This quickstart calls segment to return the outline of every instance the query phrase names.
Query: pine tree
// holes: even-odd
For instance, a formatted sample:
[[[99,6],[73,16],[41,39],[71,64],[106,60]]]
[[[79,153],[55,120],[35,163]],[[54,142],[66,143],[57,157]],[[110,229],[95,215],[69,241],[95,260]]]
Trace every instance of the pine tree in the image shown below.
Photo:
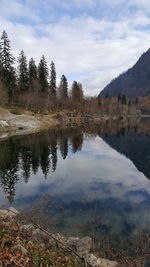
[[[82,84],[75,81],[74,81],[72,85],[72,90],[71,93],[73,102],[74,101],[81,101],[83,98],[83,93]]]
[[[78,82],[77,85],[78,83],[79,93],[79,99],[82,100],[83,98],[83,88],[82,84]]]
[[[29,62],[29,79],[30,83],[34,80],[38,79],[37,78],[37,67],[33,58],[31,58]]]
[[[53,61],[52,60],[50,67],[50,77],[49,92],[50,96],[55,98],[56,96],[56,74],[55,65]]]
[[[11,51],[10,45],[10,41],[9,41],[7,33],[4,30],[1,37],[0,46],[0,61],[2,65],[2,68],[5,70],[10,70],[10,69],[14,63],[15,62],[15,58],[13,56],[10,51]]]
[[[19,78],[18,76],[19,90],[22,92],[24,92],[28,90],[29,86],[29,73],[27,63],[27,61],[24,51],[20,51],[22,52],[20,53],[18,61],[19,61]]]
[[[68,86],[67,77],[66,79],[65,75],[62,75],[59,87],[58,88],[58,97],[62,100],[64,100],[68,98]]]
[[[46,61],[44,55],[43,55],[40,61],[38,68],[38,76],[39,82],[41,86],[42,90],[42,92],[47,93],[48,91],[48,69]]]
[[[14,93],[16,86],[16,75],[15,70],[13,66],[15,59],[11,53],[10,41],[6,32],[4,30],[1,37],[0,46],[0,72],[2,80],[4,83],[7,89],[8,95],[10,100],[12,100],[12,97]]]
[[[79,89],[78,91],[78,85],[76,81],[74,81],[72,85],[71,95],[73,100],[76,101],[74,100],[78,100],[79,92],[78,93]]]

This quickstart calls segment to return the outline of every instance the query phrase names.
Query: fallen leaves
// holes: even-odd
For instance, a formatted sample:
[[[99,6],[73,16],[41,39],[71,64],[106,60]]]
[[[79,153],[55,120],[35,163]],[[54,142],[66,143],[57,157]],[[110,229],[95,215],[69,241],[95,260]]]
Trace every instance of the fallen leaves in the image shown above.
[[[21,222],[16,220],[12,218],[2,219],[0,217],[0,267],[5,267],[3,266],[10,267],[75,267],[79,266],[74,256],[70,255],[60,247],[55,246],[55,249],[50,243],[48,248],[48,241],[44,246],[44,243],[40,244],[41,243],[36,241],[32,236],[31,231],[28,231]],[[34,227],[33,228],[35,231]]]
[[[11,225],[10,229],[11,231],[18,232],[19,230],[19,225],[15,222]]]
[[[5,233],[4,233],[2,238],[1,241],[0,248],[5,249],[3,248],[7,245],[10,245],[12,241],[12,239],[10,235]]]

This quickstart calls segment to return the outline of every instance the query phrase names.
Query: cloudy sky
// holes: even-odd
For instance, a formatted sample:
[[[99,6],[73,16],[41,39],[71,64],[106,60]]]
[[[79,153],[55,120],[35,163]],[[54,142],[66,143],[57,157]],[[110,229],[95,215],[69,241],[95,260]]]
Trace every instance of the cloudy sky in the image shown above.
[[[9,36],[15,57],[17,56],[22,48],[25,52],[29,60],[32,55],[38,64],[41,54],[44,54],[48,63],[52,60],[55,62],[58,75],[64,74],[68,77],[69,81],[78,80],[82,82],[84,87],[84,91],[86,95],[97,95],[109,81],[133,65],[141,54],[150,47],[150,1],[146,0],[53,0],[0,0],[0,33],[5,29]]]

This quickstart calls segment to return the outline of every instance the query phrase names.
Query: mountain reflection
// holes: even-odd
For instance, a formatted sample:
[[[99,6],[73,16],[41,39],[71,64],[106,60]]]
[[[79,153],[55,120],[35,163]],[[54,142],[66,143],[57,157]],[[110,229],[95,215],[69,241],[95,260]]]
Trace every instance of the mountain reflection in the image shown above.
[[[117,129],[117,134],[115,133],[110,134],[104,133],[100,135],[106,143],[107,143],[113,148],[120,153],[124,155],[132,161],[138,170],[144,174],[149,180],[150,178],[150,148],[150,137],[149,126],[149,122],[150,121],[146,120],[140,123],[140,126],[136,125],[130,129],[129,127],[127,128],[123,127],[118,130]]]

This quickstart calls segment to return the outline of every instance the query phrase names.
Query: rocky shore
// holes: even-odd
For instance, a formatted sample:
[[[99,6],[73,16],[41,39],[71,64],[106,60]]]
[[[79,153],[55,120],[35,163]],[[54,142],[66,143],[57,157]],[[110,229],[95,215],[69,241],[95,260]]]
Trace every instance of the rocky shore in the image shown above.
[[[86,112],[70,111],[59,111],[54,113],[44,112],[39,112],[35,113],[30,111],[25,110],[21,111],[15,110],[10,110],[0,107],[0,140],[6,139],[11,136],[18,135],[22,135],[34,133],[51,128],[56,127],[71,127],[84,126],[92,124],[96,124],[103,123],[107,121],[115,121],[119,120],[124,121],[130,119],[134,120],[141,119],[141,114],[131,114],[128,117],[127,114],[122,114],[122,116],[116,115],[109,115],[105,114],[101,115],[91,115]]]
[[[58,233],[50,233],[43,229],[38,225],[34,223],[26,224],[23,216],[17,210],[13,208],[9,208],[8,210],[0,210],[0,267],[3,266],[51,266],[60,267],[58,266],[71,267],[93,266],[102,267],[114,267],[119,265],[114,261],[110,261],[106,259],[98,258],[92,253],[92,239],[89,237],[80,238],[76,237],[71,237],[67,238],[63,236]]]
[[[86,125],[93,123],[97,123],[104,122],[110,119],[107,115],[105,115],[100,117],[96,117],[87,113],[83,112],[85,113],[75,111],[71,112],[66,111],[51,113],[47,112],[39,113],[35,113],[27,111],[24,111],[20,114],[14,114],[7,110],[8,109],[0,108],[0,140],[3,140],[8,138],[12,136],[30,134],[56,127],[74,127]],[[113,120],[117,119],[114,116]]]

